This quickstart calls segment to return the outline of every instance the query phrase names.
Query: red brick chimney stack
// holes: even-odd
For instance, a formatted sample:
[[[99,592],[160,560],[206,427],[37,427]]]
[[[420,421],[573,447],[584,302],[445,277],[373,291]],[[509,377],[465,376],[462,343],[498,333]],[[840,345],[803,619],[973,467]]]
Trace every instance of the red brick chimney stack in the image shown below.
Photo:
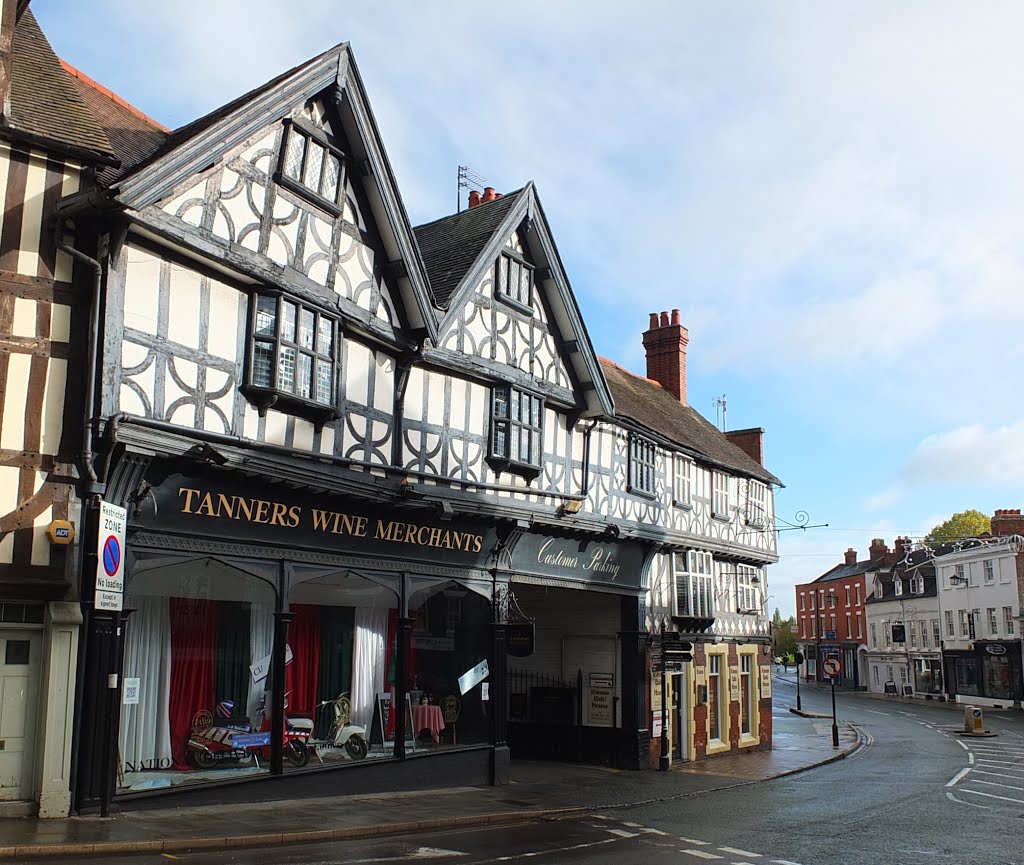
[[[883,539],[873,539],[869,547],[869,558],[872,563],[880,560],[884,560],[887,555],[890,551]]]
[[[991,534],[996,537],[1014,535],[1024,536],[1024,518],[1020,509],[996,509],[991,519]]]
[[[686,359],[688,340],[688,330],[680,324],[680,313],[678,309],[673,309],[669,318],[669,312],[651,313],[649,329],[643,335],[643,344],[646,350],[647,370],[647,378],[658,382],[682,404],[687,405],[686,372]]]
[[[857,565],[857,551],[851,547],[845,551],[845,566],[851,567]]]

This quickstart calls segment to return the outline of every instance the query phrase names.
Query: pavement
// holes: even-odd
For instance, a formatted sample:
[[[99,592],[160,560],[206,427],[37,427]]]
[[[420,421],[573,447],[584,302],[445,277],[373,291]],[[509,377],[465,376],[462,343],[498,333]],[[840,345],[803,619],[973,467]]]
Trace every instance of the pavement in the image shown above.
[[[831,718],[797,716],[781,705],[775,707],[773,750],[718,757],[674,766],[669,772],[616,770],[578,764],[512,760],[511,783],[500,787],[456,787],[418,791],[285,800],[266,803],[223,804],[214,808],[180,807],[124,812],[109,818],[87,816],[53,820],[22,818],[0,819],[0,860],[140,853],[167,853],[319,842],[504,823],[672,800],[789,775],[841,759],[860,745],[856,731],[843,725],[838,748],[831,744]]]

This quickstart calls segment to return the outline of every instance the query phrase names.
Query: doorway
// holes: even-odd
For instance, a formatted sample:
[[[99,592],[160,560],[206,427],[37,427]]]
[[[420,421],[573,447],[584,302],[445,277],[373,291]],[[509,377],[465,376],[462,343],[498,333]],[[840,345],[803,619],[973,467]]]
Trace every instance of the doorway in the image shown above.
[[[685,673],[675,673],[670,676],[670,732],[672,749],[671,758],[673,762],[682,762],[688,759],[686,727]]]
[[[41,632],[2,629],[0,633],[0,801],[28,800],[34,796],[33,773],[42,637]]]

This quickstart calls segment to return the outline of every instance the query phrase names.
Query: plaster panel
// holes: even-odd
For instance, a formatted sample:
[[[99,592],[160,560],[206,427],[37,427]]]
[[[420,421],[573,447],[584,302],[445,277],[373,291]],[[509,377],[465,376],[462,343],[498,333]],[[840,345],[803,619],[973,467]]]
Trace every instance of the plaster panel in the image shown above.
[[[65,359],[51,357],[48,363],[40,432],[40,452],[46,454],[56,454],[59,449],[62,434],[67,374],[67,363]]]
[[[28,390],[31,356],[27,354],[14,353],[9,356],[7,380],[4,392],[3,413],[3,426],[0,432],[0,449],[20,451],[25,447],[24,435],[25,429],[25,407],[28,402]]]
[[[124,309],[124,326],[153,335],[157,334],[158,314],[158,305],[161,262],[159,258],[137,247],[127,246]]]
[[[170,313],[167,323],[167,335],[169,340],[194,349],[199,348],[201,275],[190,269],[172,263],[170,267]]]

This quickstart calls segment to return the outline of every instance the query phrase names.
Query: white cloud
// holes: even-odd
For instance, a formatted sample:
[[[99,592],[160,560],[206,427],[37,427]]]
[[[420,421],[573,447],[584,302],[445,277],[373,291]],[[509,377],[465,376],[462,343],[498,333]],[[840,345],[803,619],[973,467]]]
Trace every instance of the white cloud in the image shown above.
[[[983,482],[1000,486],[1013,485],[1018,487],[1024,476],[1024,418],[1007,425],[991,428],[979,423],[962,426],[947,432],[930,435],[921,442],[900,469],[899,476],[911,484],[928,485]]]

